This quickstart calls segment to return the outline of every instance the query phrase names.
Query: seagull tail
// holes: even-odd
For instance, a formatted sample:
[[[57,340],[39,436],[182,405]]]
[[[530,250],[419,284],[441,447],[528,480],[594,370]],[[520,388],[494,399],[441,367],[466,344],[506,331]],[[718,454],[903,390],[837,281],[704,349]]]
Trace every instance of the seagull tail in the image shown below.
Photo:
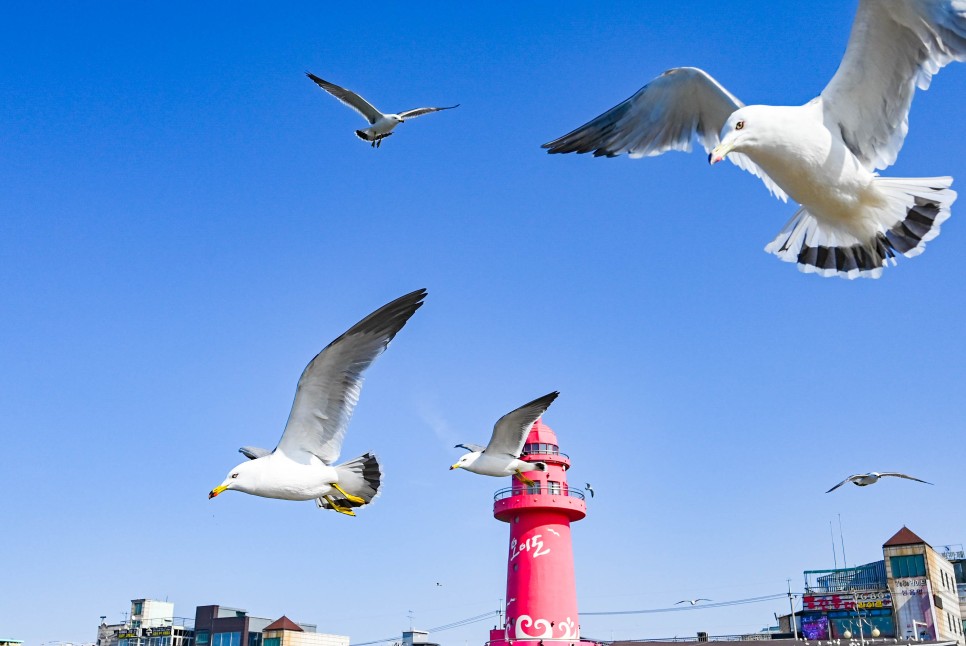
[[[335,492],[332,496],[341,506],[358,507],[371,503],[379,494],[383,475],[382,468],[376,456],[369,452],[352,460],[334,467],[339,477],[339,485],[348,493],[361,498],[366,501],[362,503],[350,502]],[[319,499],[318,503],[320,507],[325,508],[331,507],[325,499]]]
[[[801,272],[846,278],[879,278],[885,265],[896,264],[896,253],[911,257],[921,254],[927,242],[939,235],[941,225],[950,215],[950,207],[958,195],[951,189],[952,177],[914,178],[876,178],[873,185],[881,199],[877,205],[865,207],[862,213],[863,233],[857,234],[853,228],[847,228],[817,217],[804,207],[800,208],[765,250],[788,262],[796,262]]]

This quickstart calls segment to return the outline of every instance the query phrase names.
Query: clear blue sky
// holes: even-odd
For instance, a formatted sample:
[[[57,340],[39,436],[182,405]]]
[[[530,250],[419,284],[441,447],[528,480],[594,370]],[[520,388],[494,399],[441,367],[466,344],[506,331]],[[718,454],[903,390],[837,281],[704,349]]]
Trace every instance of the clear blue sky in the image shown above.
[[[117,621],[132,598],[168,598],[182,616],[202,604],[241,606],[260,616],[286,615],[362,641],[399,633],[412,609],[417,627],[430,627],[495,609],[504,589],[507,528],[491,517],[491,494],[508,482],[448,470],[458,441],[484,442],[499,415],[553,389],[562,393],[545,418],[573,460],[572,483],[592,482],[599,494],[574,532],[579,600],[584,612],[666,607],[683,598],[742,599],[801,586],[801,570],[832,566],[829,521],[841,514],[850,564],[881,558],[880,545],[904,524],[934,544],[966,542],[963,497],[966,199],[921,256],[886,270],[880,281],[847,281],[804,275],[762,251],[796,207],[772,199],[759,180],[726,163],[710,169],[701,153],[639,160],[546,155],[538,146],[610,108],[670,66],[700,65],[747,103],[801,104],[818,93],[840,63],[855,3],[819,0],[802,7],[755,0],[744,3],[410,3],[403,5],[219,3],[23,3],[7,7],[0,28],[0,419],[3,436],[0,634],[37,646],[52,640],[92,641],[100,614]],[[430,290],[427,302],[370,371],[342,455],[378,451],[388,469],[383,496],[353,519],[294,503],[231,494],[207,500],[246,444],[273,447],[281,432],[299,373],[312,355],[367,312],[419,286]],[[966,65],[953,65],[913,102],[910,132],[892,176],[952,175],[966,191]],[[582,619],[583,634],[600,639],[759,630],[788,605],[779,602],[722,610]],[[461,102],[461,108],[408,123],[375,151],[351,133],[364,122],[304,77],[307,70],[361,93],[386,111]],[[901,481],[823,493],[850,472],[900,469],[936,483],[934,487]],[[443,644],[482,643],[489,625],[438,634]]]

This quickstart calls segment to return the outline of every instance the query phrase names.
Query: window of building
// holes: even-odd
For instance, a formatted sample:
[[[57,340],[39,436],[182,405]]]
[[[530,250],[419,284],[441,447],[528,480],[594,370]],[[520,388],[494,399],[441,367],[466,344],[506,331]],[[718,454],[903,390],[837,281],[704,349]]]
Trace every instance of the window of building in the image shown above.
[[[527,485],[527,494],[539,494],[541,491],[541,486],[539,482],[537,482],[533,485]]]
[[[560,495],[561,491],[561,485],[559,482],[549,481],[548,484],[548,492],[552,495]]]
[[[924,557],[920,554],[915,555],[895,556],[890,558],[891,569],[893,578],[923,577],[926,573]]]
[[[248,646],[262,646],[262,634],[257,632],[249,632],[248,639]]]
[[[262,641],[264,646],[280,646],[280,641],[281,641],[280,637],[275,637],[271,638],[266,638]]]
[[[132,603],[132,615],[141,615],[143,612],[143,602],[139,602]]]
[[[224,633],[214,633],[211,637],[211,646],[240,646],[241,638],[241,632],[226,632]]]
[[[207,646],[209,643],[209,631],[205,630],[200,630],[195,633],[195,643],[199,646]]]

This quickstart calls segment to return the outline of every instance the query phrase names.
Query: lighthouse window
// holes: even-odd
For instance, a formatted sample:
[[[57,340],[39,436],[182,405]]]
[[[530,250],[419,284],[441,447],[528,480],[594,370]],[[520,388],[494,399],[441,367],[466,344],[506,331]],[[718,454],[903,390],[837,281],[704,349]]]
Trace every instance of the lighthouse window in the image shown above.
[[[527,490],[527,494],[537,494],[541,493],[541,486],[539,482],[538,482],[533,485],[528,485]]]
[[[560,495],[561,491],[561,483],[552,481],[548,481],[548,492],[552,495]]]

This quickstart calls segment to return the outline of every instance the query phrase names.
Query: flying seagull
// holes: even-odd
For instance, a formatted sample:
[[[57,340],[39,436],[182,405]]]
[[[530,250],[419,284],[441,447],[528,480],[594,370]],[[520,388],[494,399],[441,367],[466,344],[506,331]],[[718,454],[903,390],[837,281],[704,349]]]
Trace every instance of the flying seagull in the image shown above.
[[[866,486],[874,484],[882,477],[897,477],[912,480],[931,485],[934,484],[902,473],[894,472],[886,472],[882,473],[876,472],[871,472],[864,474],[858,474],[852,475],[834,486],[825,493],[829,493],[849,482],[859,486]]]
[[[703,70],[686,66],[666,71],[622,103],[566,135],[543,145],[551,153],[588,153],[611,157],[626,153],[633,158],[658,155],[669,150],[689,151],[696,135],[713,165],[725,158],[761,179],[775,197],[795,200],[801,206],[765,251],[796,264],[802,272],[848,278],[879,277],[885,265],[894,264],[896,253],[911,257],[922,252],[926,243],[937,236],[955,198],[951,177],[909,178],[879,177],[874,171],[894,164],[908,129],[908,113],[916,87],[927,90],[933,75],[949,62],[966,60],[966,3],[962,0],[860,0],[845,54],[838,70],[819,96],[802,106],[745,105]]]
[[[377,458],[371,452],[339,465],[332,464],[338,459],[349,421],[360,395],[364,372],[422,304],[427,292],[422,288],[390,302],[369,315],[332,342],[307,365],[299,380],[293,405],[283,433],[274,451],[255,447],[243,447],[238,450],[251,460],[233,468],[222,484],[211,490],[209,500],[229,489],[264,497],[291,500],[316,500],[317,506],[353,516],[352,508],[370,503],[377,495],[381,486],[382,470]]]
[[[356,135],[363,140],[371,142],[371,147],[380,147],[382,139],[387,138],[398,125],[406,120],[434,112],[456,108],[459,104],[446,107],[426,107],[409,110],[396,114],[395,113],[383,114],[358,94],[322,79],[312,73],[306,72],[307,76],[323,89],[335,97],[341,102],[356,111],[369,122],[370,127],[354,131]]]
[[[490,441],[486,447],[468,443],[455,445],[468,451],[449,470],[461,468],[477,474],[499,477],[516,475],[520,480],[530,486],[536,484],[522,473],[535,470],[546,471],[547,465],[542,462],[527,462],[519,459],[527,436],[534,423],[547,409],[560,393],[555,391],[534,400],[506,414],[496,422]]]
[[[688,603],[693,606],[702,601],[710,602],[710,599],[702,598],[695,599],[685,600],[678,601],[675,605],[683,604],[684,603]]]
[[[592,499],[595,495],[595,492],[590,483],[585,483],[585,489],[590,495]]]

